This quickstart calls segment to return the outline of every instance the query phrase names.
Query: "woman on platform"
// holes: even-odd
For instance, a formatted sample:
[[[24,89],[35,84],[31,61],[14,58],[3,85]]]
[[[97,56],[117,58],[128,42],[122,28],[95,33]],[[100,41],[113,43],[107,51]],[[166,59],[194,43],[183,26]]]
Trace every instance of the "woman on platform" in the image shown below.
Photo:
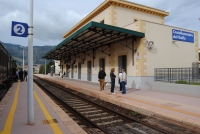
[[[110,73],[111,85],[111,94],[117,94],[115,93],[114,92],[115,85],[115,81],[116,75],[114,73],[115,69],[113,68],[112,68]]]

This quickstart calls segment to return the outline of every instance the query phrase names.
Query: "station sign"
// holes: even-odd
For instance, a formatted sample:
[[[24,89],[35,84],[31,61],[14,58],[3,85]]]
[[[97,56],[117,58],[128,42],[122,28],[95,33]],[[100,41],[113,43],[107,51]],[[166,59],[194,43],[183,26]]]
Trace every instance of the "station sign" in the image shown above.
[[[172,39],[174,40],[186,42],[194,43],[194,33],[184,31],[173,29],[172,30]]]
[[[26,37],[28,36],[28,25],[29,24],[20,22],[12,21],[11,32],[11,36]]]

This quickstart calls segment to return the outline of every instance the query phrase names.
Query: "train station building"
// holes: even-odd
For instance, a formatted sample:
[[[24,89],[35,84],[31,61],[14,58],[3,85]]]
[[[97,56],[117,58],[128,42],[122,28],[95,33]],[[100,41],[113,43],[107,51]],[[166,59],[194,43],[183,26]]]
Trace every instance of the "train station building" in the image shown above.
[[[59,70],[63,73],[65,72],[66,76],[70,78],[83,80],[87,81],[98,82],[98,73],[101,67],[104,68],[107,75],[104,81],[110,81],[110,72],[111,68],[115,68],[115,74],[118,75],[120,69],[124,68],[127,74],[127,87],[139,89],[151,89],[151,83],[154,82],[154,68],[169,68],[192,67],[192,63],[199,61],[198,34],[196,31],[189,30],[172,26],[165,25],[165,19],[169,14],[168,12],[123,0],[106,0],[62,36],[65,39],[57,45],[54,49],[45,54],[43,58],[55,60],[55,70]],[[117,81],[115,85],[118,85]]]

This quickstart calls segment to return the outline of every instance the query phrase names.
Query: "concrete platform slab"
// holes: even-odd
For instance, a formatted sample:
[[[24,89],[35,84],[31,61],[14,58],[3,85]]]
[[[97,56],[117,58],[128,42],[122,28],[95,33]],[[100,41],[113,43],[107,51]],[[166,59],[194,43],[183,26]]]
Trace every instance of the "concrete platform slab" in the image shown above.
[[[13,84],[13,85],[9,91],[6,95],[6,97],[1,101],[0,122],[0,134],[10,133],[15,134],[40,134],[38,133],[45,134],[59,134],[63,133],[68,134],[81,133],[86,134],[86,132],[70,118],[67,114],[48,97],[38,86],[34,84],[34,124],[32,125],[28,125],[27,122],[27,83],[28,82],[24,81],[22,82],[18,82]],[[70,125],[65,124],[66,119],[70,120]],[[45,124],[43,121],[48,120],[50,124]],[[53,122],[53,119],[56,119],[58,123]],[[44,109],[46,109],[46,113],[45,114]],[[41,105],[43,105],[42,109],[41,110]],[[49,114],[49,116],[46,115]]]

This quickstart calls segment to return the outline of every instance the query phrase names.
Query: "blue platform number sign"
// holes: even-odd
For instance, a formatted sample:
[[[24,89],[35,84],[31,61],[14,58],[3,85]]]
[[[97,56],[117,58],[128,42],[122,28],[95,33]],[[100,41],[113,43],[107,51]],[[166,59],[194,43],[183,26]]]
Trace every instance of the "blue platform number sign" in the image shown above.
[[[194,43],[194,33],[184,31],[173,29],[172,30],[172,39],[175,40],[186,42]]]
[[[26,23],[24,23],[12,21],[11,34],[13,36],[23,37],[27,37],[28,35],[28,24]]]

